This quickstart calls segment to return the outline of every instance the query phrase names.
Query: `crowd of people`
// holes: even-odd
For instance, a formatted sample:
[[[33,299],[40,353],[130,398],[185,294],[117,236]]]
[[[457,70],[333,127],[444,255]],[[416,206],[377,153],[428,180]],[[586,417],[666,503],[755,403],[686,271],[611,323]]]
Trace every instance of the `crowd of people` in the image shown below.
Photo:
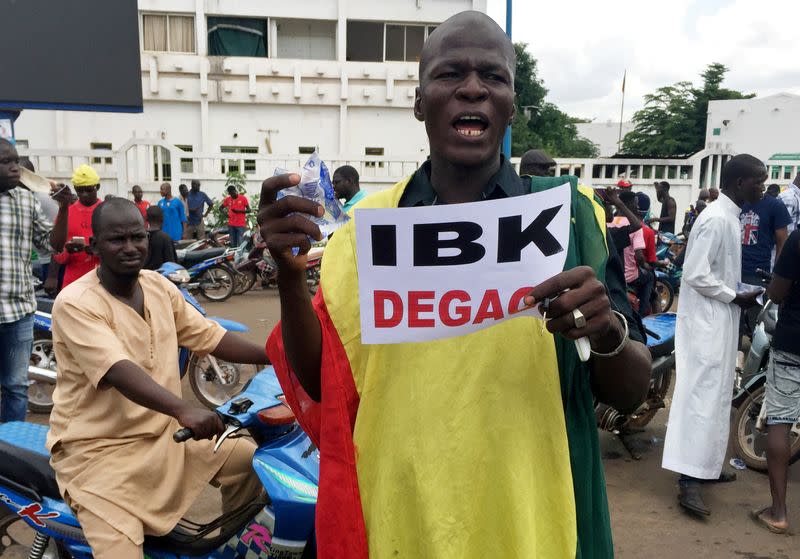
[[[318,203],[277,192],[300,182],[297,174],[272,176],[263,182],[258,213],[259,230],[277,265],[281,320],[263,347],[245,341],[201,316],[154,267],[175,258],[175,241],[204,236],[204,220],[214,205],[196,180],[173,196],[170,183],[162,183],[157,205],[145,200],[141,186],[131,187],[132,202],[122,197],[99,201],[100,177],[87,164],[76,168],[70,187],[55,184],[50,197],[58,205],[52,223],[36,196],[20,185],[20,159],[12,143],[0,139],[0,421],[24,420],[35,299],[31,273],[32,248],[52,254],[47,279],[63,277],[52,315],[59,370],[48,444],[61,493],[75,511],[96,558],[141,557],[144,535],[169,532],[207,483],[222,487],[224,510],[231,511],[257,496],[260,486],[249,464],[255,447],[247,439],[228,440],[215,455],[206,440],[224,429],[217,415],[183,402],[176,368],[178,346],[241,363],[273,363],[288,404],[319,449],[321,463],[315,539],[319,557],[581,557],[585,559],[613,557],[613,544],[594,410],[595,399],[626,413],[637,409],[649,387],[651,362],[638,313],[650,313],[658,234],[674,233],[680,216],[668,182],[655,183],[660,214],[651,216],[651,200],[626,180],[601,192],[574,186],[565,270],[535,287],[523,299],[528,307],[547,305],[547,320],[523,316],[463,337],[389,346],[361,344],[353,208],[403,208],[511,198],[562,184],[551,177],[556,162],[540,149],[525,153],[518,173],[498,149],[507,126],[514,120],[514,46],[493,20],[475,11],[450,17],[431,34],[422,50],[414,116],[426,125],[431,157],[413,175],[388,190],[366,196],[354,167],[335,169],[332,184],[353,219],[328,240],[320,290],[312,301],[306,286],[305,255],[322,234],[308,217],[323,215]],[[722,468],[728,441],[730,402],[740,334],[740,311],[757,305],[755,269],[775,270],[767,294],[781,304],[765,399],[772,505],[754,512],[754,520],[774,532],[785,532],[789,432],[800,411],[800,174],[785,192],[763,191],[767,170],[757,158],[743,154],[731,158],[721,170],[721,192],[703,191],[685,214],[682,232],[687,236],[676,332],[676,385],[665,443],[662,467],[678,473],[678,502],[692,514],[711,514],[703,498],[704,482],[736,479]],[[250,207],[247,197],[231,186],[224,201],[232,245],[241,239]],[[191,427],[197,441],[175,445],[170,436],[179,427]],[[589,339],[592,358],[580,360],[573,340]],[[476,464],[492,476],[475,476]]]

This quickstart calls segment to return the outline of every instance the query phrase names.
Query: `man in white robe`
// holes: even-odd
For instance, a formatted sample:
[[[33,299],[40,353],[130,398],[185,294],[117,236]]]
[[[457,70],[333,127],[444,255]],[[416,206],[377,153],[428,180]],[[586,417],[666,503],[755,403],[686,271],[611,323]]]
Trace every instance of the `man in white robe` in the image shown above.
[[[676,331],[676,383],[665,442],[662,467],[682,474],[679,483],[679,504],[690,512],[707,516],[711,512],[702,499],[701,486],[702,480],[732,481],[736,476],[721,475],[728,442],[730,409],[735,371],[740,310],[754,305],[758,292],[736,292],[741,275],[741,255],[740,208],[744,202],[755,203],[761,198],[767,173],[763,163],[753,156],[743,154],[734,157],[724,165],[721,173],[722,193],[716,203],[708,206],[697,219],[689,237],[684,265]]]

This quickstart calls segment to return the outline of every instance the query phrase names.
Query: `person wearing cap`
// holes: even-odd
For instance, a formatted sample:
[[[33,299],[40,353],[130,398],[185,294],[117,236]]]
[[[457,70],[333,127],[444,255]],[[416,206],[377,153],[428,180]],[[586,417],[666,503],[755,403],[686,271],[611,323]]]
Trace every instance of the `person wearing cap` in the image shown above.
[[[544,150],[537,149],[533,149],[527,151],[522,157],[520,163],[520,175],[525,176],[553,176],[556,163]]]
[[[622,189],[631,189],[633,185],[631,182],[626,179],[621,179],[616,184],[617,188]]]
[[[640,263],[639,272],[639,278],[637,282],[637,295],[640,301],[640,315],[645,316],[652,312],[650,301],[655,284],[655,276],[654,267],[657,263],[656,248],[656,234],[654,230],[648,226],[645,222],[646,217],[649,212],[651,203],[649,196],[642,192],[637,192],[636,198],[638,213],[642,221],[642,233],[644,238],[645,246],[643,253],[643,262]],[[665,311],[669,309],[656,309],[661,311]]]
[[[98,198],[98,191],[100,187],[100,177],[90,165],[82,164],[73,172],[72,181],[78,200],[65,209],[60,207],[53,232],[53,246],[57,253],[52,258],[64,267],[64,277],[62,285],[62,289],[96,267],[98,263],[97,257],[91,253],[89,246],[91,235],[91,220],[93,212],[101,202]]]

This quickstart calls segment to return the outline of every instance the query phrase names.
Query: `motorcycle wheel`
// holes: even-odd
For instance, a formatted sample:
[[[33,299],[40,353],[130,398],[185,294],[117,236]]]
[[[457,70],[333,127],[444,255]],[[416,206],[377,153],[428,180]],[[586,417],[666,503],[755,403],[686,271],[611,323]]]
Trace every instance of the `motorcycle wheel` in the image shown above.
[[[209,268],[203,272],[199,278],[199,289],[203,296],[212,301],[218,302],[225,301],[233,295],[235,283],[234,274],[228,267],[216,265]]]
[[[736,411],[734,422],[735,435],[734,440],[734,446],[735,452],[746,464],[751,469],[762,472],[767,472],[766,450],[767,446],[767,433],[756,430],[756,421],[759,415],[765,394],[765,386],[763,385],[751,393]],[[790,464],[794,463],[800,459],[800,423],[795,423],[790,433]]]
[[[23,557],[28,557],[34,538],[35,532],[24,520],[5,506],[1,504],[0,519],[0,557],[14,556]],[[43,559],[69,559],[70,554],[51,538],[43,555]]]
[[[671,386],[674,369],[670,369],[663,374],[650,390],[647,397],[647,404],[654,404],[648,407],[645,411],[633,415],[626,425],[633,428],[643,428],[653,419],[658,411],[664,406],[658,405],[665,402]]]
[[[657,277],[653,292],[653,298],[654,300],[652,306],[653,310],[653,314],[657,314],[669,311],[673,304],[675,295],[673,287],[667,282]]]
[[[209,356],[201,357],[193,353],[188,364],[188,374],[191,388],[194,394],[201,404],[213,410],[231,399],[242,391],[246,382],[252,378],[257,372],[257,367],[253,365],[231,363],[220,359],[215,359],[224,377],[220,379],[212,366]]]
[[[34,336],[34,340],[30,360],[30,364],[35,366],[44,368],[55,372],[57,370],[56,361],[51,333],[41,331],[37,331]],[[56,385],[39,381],[29,381],[28,398],[28,408],[31,413],[39,413],[43,414],[50,413],[53,407],[53,392]]]
[[[257,279],[257,273],[252,269],[242,271],[237,271],[235,278],[235,282],[234,295],[240,295],[252,289]]]

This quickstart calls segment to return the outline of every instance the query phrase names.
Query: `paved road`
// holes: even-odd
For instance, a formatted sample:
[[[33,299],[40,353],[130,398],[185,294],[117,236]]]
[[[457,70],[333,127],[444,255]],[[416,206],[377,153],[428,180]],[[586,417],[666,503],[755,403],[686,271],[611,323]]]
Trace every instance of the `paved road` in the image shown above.
[[[618,439],[607,433],[601,433],[601,445],[604,458],[617,557],[625,559],[700,557],[707,559],[789,559],[800,557],[800,543],[795,536],[775,536],[757,527],[748,517],[749,510],[768,503],[769,490],[766,476],[752,471],[739,472],[739,479],[733,483],[707,487],[707,496],[714,513],[708,520],[698,521],[682,513],[676,502],[676,476],[659,468],[668,411],[662,411],[638,439],[648,448],[641,462],[632,460]],[[210,314],[239,320],[252,328],[246,337],[261,344],[280,316],[276,291],[257,290],[222,303],[203,303]],[[791,468],[789,493],[791,506],[791,518],[800,523],[800,501],[797,497],[800,486],[800,462]],[[197,519],[212,518],[218,509],[218,498],[209,490],[193,510],[192,516]],[[46,422],[46,416],[31,416],[32,421]],[[186,395],[191,392],[186,385]]]

